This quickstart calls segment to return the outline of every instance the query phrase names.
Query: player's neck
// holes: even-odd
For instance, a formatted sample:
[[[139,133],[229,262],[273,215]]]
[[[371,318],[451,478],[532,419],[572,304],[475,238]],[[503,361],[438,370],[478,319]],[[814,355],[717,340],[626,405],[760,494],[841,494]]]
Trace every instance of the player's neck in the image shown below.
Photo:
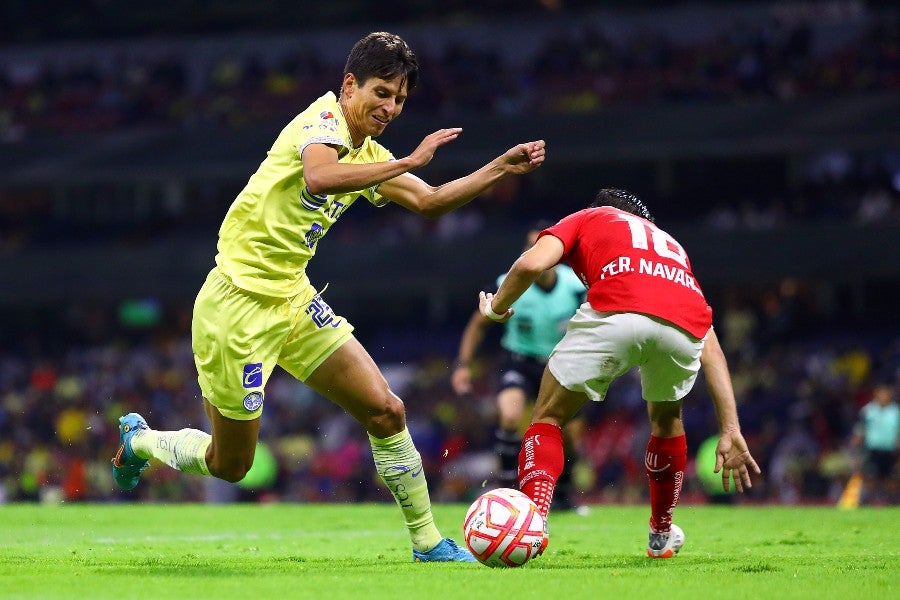
[[[338,107],[347,125],[353,147],[355,149],[359,148],[364,143],[366,136],[358,133],[359,128],[354,125],[351,119],[347,117],[347,112],[344,108],[344,99],[343,94],[338,97]]]

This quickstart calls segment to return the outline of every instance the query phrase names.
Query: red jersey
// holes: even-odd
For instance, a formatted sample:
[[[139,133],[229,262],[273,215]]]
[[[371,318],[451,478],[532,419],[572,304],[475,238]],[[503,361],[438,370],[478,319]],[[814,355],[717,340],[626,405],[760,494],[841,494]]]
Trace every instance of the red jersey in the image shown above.
[[[712,311],[691,271],[690,263],[682,246],[670,235],[649,221],[628,212],[607,206],[583,209],[564,218],[555,225],[544,230],[540,235],[553,235],[563,242],[565,249],[561,260],[568,263],[588,288],[587,300],[593,309],[604,312],[635,312],[661,318],[681,328],[697,338],[704,338],[712,324]]]

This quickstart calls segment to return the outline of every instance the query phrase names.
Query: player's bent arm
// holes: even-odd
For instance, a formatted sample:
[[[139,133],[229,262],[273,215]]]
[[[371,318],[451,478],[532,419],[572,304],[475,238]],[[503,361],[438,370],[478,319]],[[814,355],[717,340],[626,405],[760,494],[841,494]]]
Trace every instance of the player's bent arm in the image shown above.
[[[411,173],[405,173],[381,184],[378,190],[381,195],[411,211],[429,218],[439,217],[466,204],[504,176],[502,169],[497,168],[486,171],[486,166],[478,171],[440,186],[432,186]]]
[[[713,401],[720,433],[740,430],[735,398],[727,361],[714,329],[710,329],[707,335],[700,359],[709,393]]]
[[[432,186],[410,173],[405,173],[381,184],[378,191],[381,195],[411,211],[429,218],[439,217],[466,204],[507,175],[527,173],[539,167],[544,161],[545,149],[543,140],[517,145],[472,173],[439,186]]]
[[[741,492],[752,487],[751,472],[759,475],[761,471],[749,450],[740,429],[732,384],[725,357],[714,330],[710,329],[700,359],[707,383],[708,389],[713,400],[720,432],[720,438],[716,450],[715,473],[722,472],[722,484],[725,491],[729,490],[732,475],[737,492]]]
[[[451,377],[451,384],[456,395],[464,395],[472,392],[471,364],[484,338],[486,330],[491,322],[477,310],[470,319],[463,333],[457,357]]]
[[[564,245],[560,239],[552,235],[544,235],[531,247],[524,252],[513,264],[500,286],[492,301],[492,308],[494,312],[502,314],[506,312],[512,305],[534,282],[541,273],[557,264],[564,254]]]
[[[338,162],[338,152],[334,147],[324,144],[311,144],[303,150],[302,157],[304,179],[310,194],[333,194],[351,192],[364,189],[404,174],[415,166],[407,159],[361,164],[347,164]]]
[[[462,336],[456,361],[458,367],[467,367],[472,363],[483,340],[487,329],[492,322],[477,311],[472,315],[465,328]]]

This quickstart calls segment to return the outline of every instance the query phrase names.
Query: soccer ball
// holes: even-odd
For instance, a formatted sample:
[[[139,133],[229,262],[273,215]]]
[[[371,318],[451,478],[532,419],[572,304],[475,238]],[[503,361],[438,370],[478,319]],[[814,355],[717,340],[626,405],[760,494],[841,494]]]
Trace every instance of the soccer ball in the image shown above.
[[[499,488],[484,493],[471,505],[466,514],[463,526],[464,537],[466,545],[479,562],[490,567],[519,567],[538,555],[544,535],[544,520],[533,501],[525,493],[509,488]]]

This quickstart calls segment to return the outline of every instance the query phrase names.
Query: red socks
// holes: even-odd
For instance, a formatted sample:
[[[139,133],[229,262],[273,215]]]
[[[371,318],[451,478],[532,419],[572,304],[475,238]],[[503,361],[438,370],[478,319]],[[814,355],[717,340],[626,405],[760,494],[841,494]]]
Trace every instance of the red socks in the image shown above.
[[[543,423],[532,423],[524,435],[518,461],[519,488],[534,501],[543,517],[547,517],[556,483],[564,467],[564,457],[562,432],[559,426]]]
[[[682,487],[687,460],[687,447],[685,435],[669,438],[659,438],[651,435],[645,458],[645,466],[649,481],[651,510],[650,527],[657,532],[669,532],[673,512],[677,504]]]
[[[544,518],[548,514],[557,480],[563,469],[564,459],[562,432],[558,426],[542,423],[534,423],[525,432],[519,457],[519,488],[533,500]],[[687,460],[686,436],[682,435],[674,438],[658,438],[651,435],[645,458],[645,466],[649,481],[651,509],[650,525],[657,533],[670,530],[672,514],[678,502],[683,483]]]

